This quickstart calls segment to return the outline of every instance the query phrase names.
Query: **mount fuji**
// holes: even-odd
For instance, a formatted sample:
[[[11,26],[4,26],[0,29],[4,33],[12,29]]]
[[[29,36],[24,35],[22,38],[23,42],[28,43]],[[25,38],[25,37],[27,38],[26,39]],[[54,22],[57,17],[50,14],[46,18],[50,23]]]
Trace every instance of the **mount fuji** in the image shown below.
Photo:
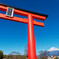
[[[58,56],[59,56],[59,48],[52,47],[46,51],[41,52],[42,56],[44,55],[49,56],[55,56],[53,55]],[[39,53],[38,58],[40,55]]]
[[[52,55],[59,56],[59,48],[51,47],[48,51],[47,55],[51,56]]]
[[[49,51],[59,51],[59,48],[58,48],[53,47],[48,50]]]

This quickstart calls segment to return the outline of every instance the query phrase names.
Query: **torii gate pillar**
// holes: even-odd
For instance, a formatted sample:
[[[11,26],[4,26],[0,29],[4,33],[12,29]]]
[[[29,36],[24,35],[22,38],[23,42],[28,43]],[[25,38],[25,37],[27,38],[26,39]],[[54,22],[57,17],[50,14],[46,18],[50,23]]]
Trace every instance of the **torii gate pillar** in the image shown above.
[[[33,22],[33,18],[31,14],[29,14],[28,17],[28,59],[36,59],[36,53],[35,42],[34,33]]]

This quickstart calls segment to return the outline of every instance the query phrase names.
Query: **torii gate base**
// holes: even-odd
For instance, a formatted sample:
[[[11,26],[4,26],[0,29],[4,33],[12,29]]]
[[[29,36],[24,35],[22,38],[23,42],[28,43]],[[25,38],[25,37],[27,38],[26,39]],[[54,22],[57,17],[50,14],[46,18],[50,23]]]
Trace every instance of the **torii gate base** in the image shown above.
[[[36,59],[36,55],[35,42],[34,33],[33,22],[33,18],[31,14],[29,14],[28,17],[28,59]]]

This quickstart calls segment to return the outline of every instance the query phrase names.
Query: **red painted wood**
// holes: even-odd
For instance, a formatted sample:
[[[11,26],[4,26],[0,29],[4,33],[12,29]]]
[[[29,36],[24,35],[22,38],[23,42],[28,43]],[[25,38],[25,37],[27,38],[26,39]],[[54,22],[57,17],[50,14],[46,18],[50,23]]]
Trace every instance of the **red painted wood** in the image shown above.
[[[36,59],[36,53],[35,42],[34,33],[33,22],[33,18],[31,14],[29,14],[28,17],[28,59]]]
[[[28,23],[28,19],[24,18],[16,17],[12,17],[12,18],[5,15],[6,14],[1,14],[0,12],[0,18],[3,19],[14,21],[19,22],[26,23],[27,24]],[[44,23],[38,22],[33,20],[33,24],[35,25],[44,27]]]
[[[24,16],[28,16],[28,14],[30,13],[26,12],[20,10],[14,9],[14,14],[16,14]],[[30,14],[34,17],[33,18],[40,20],[44,20],[43,21],[47,18],[44,16],[33,14],[32,13]],[[5,6],[0,5],[0,10],[7,12],[5,11],[7,11],[7,7]]]
[[[14,14],[22,15],[23,16],[27,16],[28,18],[27,19],[25,18],[13,17],[12,18],[0,13],[0,17],[1,19],[5,19],[13,21],[20,22],[28,24],[28,59],[37,59],[36,54],[35,41],[34,33],[34,29],[33,25],[42,26],[43,28],[44,24],[44,23],[34,21],[33,18],[40,20],[44,20],[43,21],[47,18],[45,16],[33,14],[28,12],[23,11],[15,9],[14,10]],[[0,10],[7,12],[5,11],[7,11],[7,7],[5,6],[0,5]]]

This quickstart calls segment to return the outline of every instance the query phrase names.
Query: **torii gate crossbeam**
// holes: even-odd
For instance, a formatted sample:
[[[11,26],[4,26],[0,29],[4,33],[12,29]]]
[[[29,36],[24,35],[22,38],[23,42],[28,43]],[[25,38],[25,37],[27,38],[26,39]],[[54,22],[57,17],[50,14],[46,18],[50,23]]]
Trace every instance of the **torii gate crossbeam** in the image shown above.
[[[11,8],[14,8],[14,14],[23,15],[21,16],[26,16],[27,18],[28,19],[24,18],[15,17],[15,16],[11,18],[12,17],[9,17],[4,14],[1,14],[0,12],[0,17],[1,19],[5,19],[13,21],[20,22],[28,24],[28,59],[36,59],[36,52],[35,43],[34,30],[33,25],[42,26],[43,28],[44,24],[44,23],[34,21],[33,18],[40,20],[44,20],[43,21],[49,16],[47,15],[46,15],[34,12],[26,10],[13,7]],[[0,4],[0,9],[1,11],[5,11],[6,12],[7,11],[7,7],[12,7],[1,3]]]

